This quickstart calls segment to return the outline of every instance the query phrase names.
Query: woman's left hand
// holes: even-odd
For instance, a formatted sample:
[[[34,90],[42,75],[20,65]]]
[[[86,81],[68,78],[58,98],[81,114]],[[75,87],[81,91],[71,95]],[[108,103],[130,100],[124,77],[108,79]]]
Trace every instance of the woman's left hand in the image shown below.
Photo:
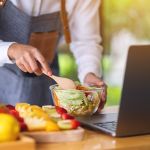
[[[104,89],[102,93],[101,100],[98,111],[100,112],[103,108],[106,102],[107,96],[107,86],[103,80],[95,75],[94,73],[88,73],[85,78],[84,81],[85,84],[99,87],[103,87]]]

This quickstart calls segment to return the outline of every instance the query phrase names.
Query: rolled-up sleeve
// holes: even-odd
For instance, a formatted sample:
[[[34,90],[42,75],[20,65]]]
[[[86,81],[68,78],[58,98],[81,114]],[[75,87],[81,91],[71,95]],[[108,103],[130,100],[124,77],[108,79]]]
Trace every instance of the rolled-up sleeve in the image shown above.
[[[8,63],[12,64],[14,62],[10,60],[8,56],[8,49],[11,44],[16,43],[14,42],[5,42],[1,40],[0,41],[0,66],[2,66],[6,63]]]
[[[80,81],[83,82],[85,77],[87,73],[91,72],[95,74],[100,77],[101,75],[101,67],[100,62],[101,58],[102,48],[100,45],[101,39],[100,35],[100,31],[99,12],[100,0],[88,0],[84,1],[82,0],[78,0],[74,11],[70,22],[70,27],[72,39],[71,46],[71,50],[74,55],[76,62],[78,66],[78,76]]]

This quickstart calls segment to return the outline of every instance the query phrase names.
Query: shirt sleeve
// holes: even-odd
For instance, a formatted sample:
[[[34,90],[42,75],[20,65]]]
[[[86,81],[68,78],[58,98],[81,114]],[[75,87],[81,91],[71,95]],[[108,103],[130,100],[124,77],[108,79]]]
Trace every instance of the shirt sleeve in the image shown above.
[[[101,67],[100,62],[101,58],[102,48],[100,45],[101,39],[100,35],[100,31],[99,12],[100,0],[88,0],[84,1],[82,0],[78,0],[75,9],[71,18],[70,19],[70,26],[72,41],[70,45],[71,46],[71,50],[74,55],[76,62],[78,66],[78,74],[79,80],[83,83],[85,77],[87,73],[91,72],[100,77],[101,75]]]
[[[0,66],[2,66],[6,63],[8,63],[12,64],[14,62],[10,60],[7,54],[9,46],[14,43],[16,42],[5,42],[1,40],[0,41]]]

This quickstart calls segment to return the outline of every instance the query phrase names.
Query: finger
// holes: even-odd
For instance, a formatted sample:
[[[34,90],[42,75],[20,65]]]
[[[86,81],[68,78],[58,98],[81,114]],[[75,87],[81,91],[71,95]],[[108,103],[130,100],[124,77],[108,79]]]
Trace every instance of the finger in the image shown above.
[[[87,80],[88,84],[92,86],[93,85],[100,87],[105,85],[104,84],[103,80],[102,80],[98,77],[94,76],[96,75],[91,75],[88,80],[88,82]]]
[[[29,53],[26,55],[26,59],[27,59],[30,66],[32,70],[32,72],[33,72],[37,75],[41,75],[42,73],[40,66],[38,66],[38,64],[34,57],[30,54]]]
[[[20,57],[21,65],[22,63],[25,68],[26,68],[27,72],[32,73],[33,73],[33,72],[28,62],[28,60],[26,60],[23,56],[21,59]]]
[[[107,86],[103,86],[102,96],[102,100],[105,101],[107,96]]]
[[[42,71],[38,70],[40,71],[35,71],[34,73],[38,76],[42,75]]]
[[[105,104],[106,103],[101,103],[98,109],[98,113],[99,112],[104,108]]]
[[[104,81],[98,77],[94,78],[94,81],[95,85],[99,86],[100,87],[105,87],[106,85]]]
[[[106,102],[106,99],[104,100],[101,99],[100,106],[99,104],[99,109],[101,109],[105,106]]]
[[[23,64],[19,63],[16,62],[16,64],[19,68],[20,69],[24,72],[28,72],[27,71]]]
[[[52,73],[51,69],[50,69],[48,64],[45,59],[41,54],[40,52],[36,51],[36,52],[35,56],[37,60],[40,64],[42,68],[41,70],[47,75],[50,76],[52,75]]]
[[[101,96],[101,101],[105,103],[106,103],[106,96],[104,95]]]
[[[107,87],[105,87],[102,92],[101,95],[101,101],[105,103],[106,103],[107,99]]]

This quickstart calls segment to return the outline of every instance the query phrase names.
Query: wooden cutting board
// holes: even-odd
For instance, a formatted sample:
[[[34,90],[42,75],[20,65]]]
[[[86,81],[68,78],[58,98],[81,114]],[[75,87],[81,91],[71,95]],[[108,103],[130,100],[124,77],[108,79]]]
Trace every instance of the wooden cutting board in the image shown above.
[[[35,140],[29,137],[27,137],[23,135],[21,135],[18,140],[9,142],[6,142],[0,143],[0,150],[35,150]]]
[[[35,139],[35,141],[41,143],[56,142],[66,142],[77,141],[81,141],[83,139],[84,135],[84,129],[80,127],[79,128],[72,130],[59,131],[51,132],[40,131],[36,132],[24,132],[23,134],[27,136],[29,136]]]

